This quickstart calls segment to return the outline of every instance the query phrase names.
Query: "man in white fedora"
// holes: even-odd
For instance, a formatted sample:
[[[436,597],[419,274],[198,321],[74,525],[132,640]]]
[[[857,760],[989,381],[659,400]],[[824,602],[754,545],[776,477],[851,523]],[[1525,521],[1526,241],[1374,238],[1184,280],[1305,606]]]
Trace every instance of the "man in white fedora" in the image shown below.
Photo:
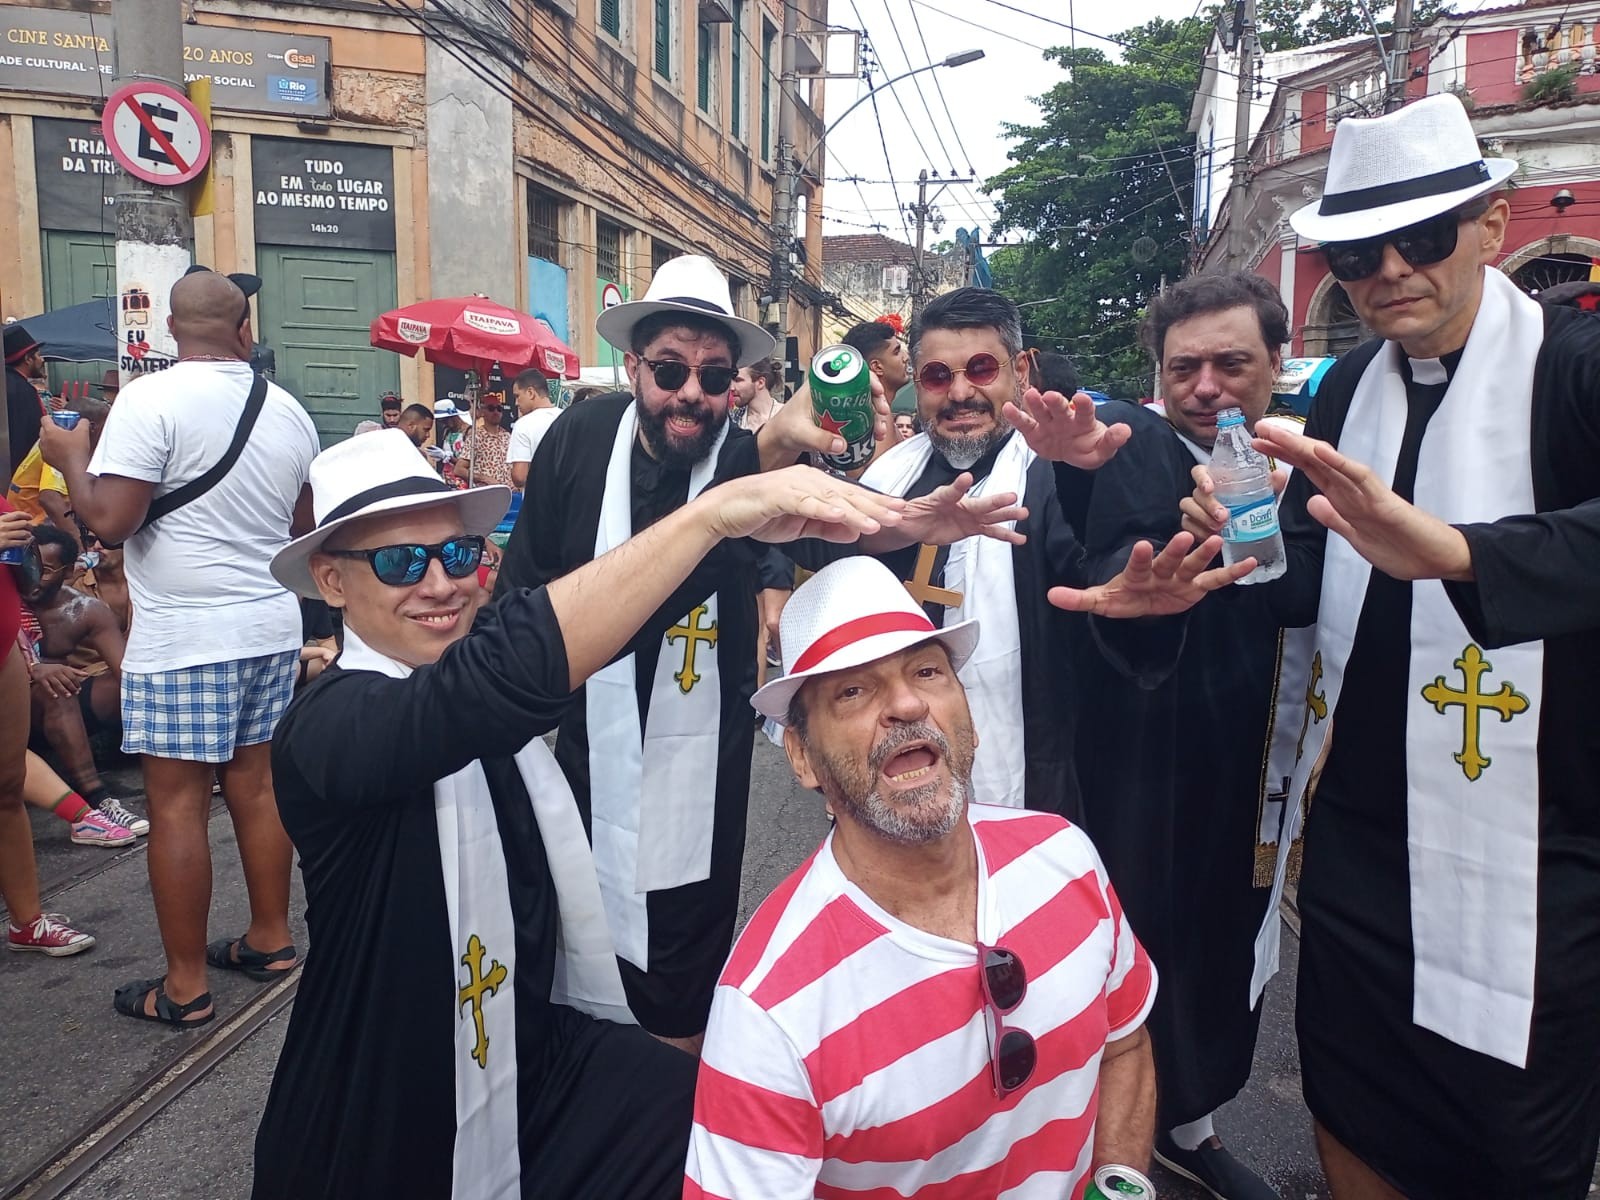
[[[789,580],[769,575],[767,547],[730,539],[713,551],[628,642],[626,652],[591,678],[561,726],[556,754],[586,817],[630,1006],[645,1029],[695,1049],[705,1026],[712,991],[732,939],[738,899],[754,732],[747,704],[755,686],[756,592]],[[501,587],[538,586],[582,566],[723,481],[792,463],[805,451],[843,451],[841,439],[816,427],[809,402],[786,404],[754,436],[729,425],[729,395],[737,370],[771,355],[776,341],[765,329],[734,314],[726,279],[710,259],[688,254],[662,264],[643,299],[607,309],[597,318],[598,333],[622,352],[631,392],[599,397],[570,410],[547,434],[499,575]],[[921,507],[869,549],[944,536],[980,529],[989,509],[965,505],[947,491]],[[955,511],[950,523],[939,520],[946,497]]]
[[[1482,157],[1468,117],[1454,96],[1436,95],[1374,120],[1346,119],[1337,127],[1323,197],[1290,218],[1300,236],[1316,242],[1375,339],[1347,355],[1325,377],[1303,435],[1258,427],[1257,446],[1296,468],[1280,508],[1290,566],[1281,580],[1248,589],[1265,619],[1290,627],[1319,623],[1303,738],[1289,796],[1296,817],[1320,763],[1299,891],[1302,933],[1297,1014],[1304,1085],[1326,1173],[1337,1197],[1585,1196],[1600,1135],[1600,833],[1594,814],[1600,742],[1585,719],[1600,658],[1600,429],[1600,320],[1571,308],[1540,309],[1495,269],[1510,211],[1498,191],[1516,164]],[[1202,467],[1184,509],[1191,532],[1211,532],[1223,517]],[[1095,590],[1062,598],[1074,606],[1135,613],[1143,607]],[[1275,947],[1278,924],[1270,911],[1261,942]]]
[[[854,537],[895,521],[899,502],[848,489],[807,467],[736,481],[689,502],[595,561],[539,589],[508,588],[483,609],[476,574],[486,539],[510,501],[504,486],[456,490],[433,474],[399,431],[383,431],[331,447],[310,467],[316,527],[276,555],[271,571],[286,588],[343,610],[345,638],[340,660],[292,704],[272,745],[279,807],[302,860],[312,947],[256,1143],[256,1198],[609,1200],[677,1196],[690,1117],[693,1060],[631,1026],[580,813],[540,735],[555,726],[575,689],[602,667],[723,538]],[[475,712],[470,725],[440,733],[441,713]]]
[[[1156,1080],[1144,1022],[1156,994],[1156,972],[1127,922],[1098,855],[1086,836],[1057,814],[986,805],[972,784],[978,735],[957,673],[980,643],[977,621],[934,625],[887,566],[860,556],[828,566],[796,590],[781,619],[786,675],[755,693],[756,710],[785,722],[785,748],[799,782],[823,793],[837,820],[825,843],[753,914],[719,981],[703,1052],[684,1196],[805,1200],[815,1195],[1075,1197],[1101,1165],[1146,1168],[1153,1138]]]

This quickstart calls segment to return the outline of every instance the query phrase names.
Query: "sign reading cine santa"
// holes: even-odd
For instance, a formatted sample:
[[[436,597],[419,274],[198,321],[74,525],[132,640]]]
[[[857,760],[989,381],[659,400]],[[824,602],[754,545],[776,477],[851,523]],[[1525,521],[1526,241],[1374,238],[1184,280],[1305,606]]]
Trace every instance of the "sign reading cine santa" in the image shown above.
[[[307,117],[331,116],[329,60],[331,45],[329,38],[201,25],[183,25],[185,82],[206,78],[212,81],[212,107],[234,111],[283,113]],[[115,17],[108,15],[0,4],[0,77],[6,90],[105,99],[115,88]]]

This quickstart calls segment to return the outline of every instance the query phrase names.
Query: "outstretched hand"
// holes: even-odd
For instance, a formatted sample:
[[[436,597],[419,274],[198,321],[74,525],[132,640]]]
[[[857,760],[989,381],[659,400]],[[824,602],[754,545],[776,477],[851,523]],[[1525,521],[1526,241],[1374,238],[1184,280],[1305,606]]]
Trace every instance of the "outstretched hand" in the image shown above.
[[[846,442],[842,437],[819,426],[808,385],[803,385],[757,432],[757,444],[763,471],[773,471],[792,465],[804,454],[840,455],[846,451]],[[878,378],[869,374],[874,412],[874,440],[880,443],[889,435],[891,425],[890,403]]]
[[[809,466],[792,466],[779,471],[741,477],[707,490],[694,503],[709,505],[712,531],[721,538],[749,537],[763,542],[780,543],[805,537],[846,543],[900,524],[906,501],[883,495]]]
[[[1018,494],[1008,492],[976,497],[969,495],[975,481],[969,472],[964,472],[951,483],[940,487],[924,496],[906,502],[900,524],[873,537],[867,549],[872,553],[884,553],[913,544],[948,545],[971,536],[982,535],[1015,545],[1025,544],[1027,537],[1012,525],[1027,518],[1029,510],[1018,503]]]
[[[1108,425],[1098,419],[1093,399],[1080,391],[1070,399],[1058,392],[1042,392],[1030,387],[1023,395],[1021,405],[1007,401],[1003,413],[1032,449],[1040,456],[1086,470],[1094,470],[1110,460],[1132,435],[1132,427],[1121,423]]]
[[[1248,557],[1230,566],[1207,569],[1221,549],[1221,538],[1211,536],[1197,546],[1191,534],[1179,532],[1158,555],[1149,541],[1140,541],[1132,548],[1125,568],[1107,583],[1086,589],[1055,587],[1048,592],[1049,603],[1059,608],[1118,619],[1171,615],[1184,612],[1208,594],[1243,578],[1256,568],[1257,560]]]
[[[1322,494],[1311,497],[1306,506],[1312,518],[1346,539],[1357,552],[1382,573],[1399,580],[1437,579],[1467,581],[1473,578],[1471,551],[1464,535],[1451,525],[1405,501],[1366,466],[1339,453],[1331,444],[1276,427],[1263,425],[1257,432],[1255,447],[1301,470]]]

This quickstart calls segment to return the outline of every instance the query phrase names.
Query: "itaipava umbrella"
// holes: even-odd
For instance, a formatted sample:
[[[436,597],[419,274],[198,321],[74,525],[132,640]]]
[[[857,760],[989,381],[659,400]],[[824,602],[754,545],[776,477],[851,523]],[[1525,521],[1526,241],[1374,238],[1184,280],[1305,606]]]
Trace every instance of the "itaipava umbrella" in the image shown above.
[[[372,322],[370,336],[371,345],[412,357],[420,351],[430,362],[486,375],[490,364],[499,363],[508,376],[531,366],[550,376],[576,378],[580,370],[580,357],[537,319],[480,296],[425,301],[387,312]]]

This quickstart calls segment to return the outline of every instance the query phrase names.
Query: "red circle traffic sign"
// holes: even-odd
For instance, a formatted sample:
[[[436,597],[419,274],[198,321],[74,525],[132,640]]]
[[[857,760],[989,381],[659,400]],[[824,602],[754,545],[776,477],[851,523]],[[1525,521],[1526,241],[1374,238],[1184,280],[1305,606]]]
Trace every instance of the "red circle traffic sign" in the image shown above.
[[[147,81],[125,85],[107,99],[102,116],[102,133],[115,160],[132,175],[149,183],[172,186],[184,184],[199,176],[208,162],[212,136],[198,110],[181,90],[166,83]]]
[[[601,304],[602,309],[608,309],[620,305],[623,301],[623,297],[619,287],[614,283],[607,282],[602,289]]]

